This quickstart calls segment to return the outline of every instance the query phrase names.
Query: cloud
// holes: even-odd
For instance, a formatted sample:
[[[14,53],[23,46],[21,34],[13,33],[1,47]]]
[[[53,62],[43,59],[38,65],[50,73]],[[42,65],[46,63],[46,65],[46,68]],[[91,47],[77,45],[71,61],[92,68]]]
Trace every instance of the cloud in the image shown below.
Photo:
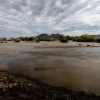
[[[98,34],[100,30],[100,5],[100,1],[98,0],[88,0],[90,1],[84,0],[0,0],[0,36],[2,37],[7,36],[5,37],[15,36],[13,37],[20,36],[34,36],[39,34],[40,33],[62,33],[66,35],[80,35],[85,32],[87,32],[91,34]]]

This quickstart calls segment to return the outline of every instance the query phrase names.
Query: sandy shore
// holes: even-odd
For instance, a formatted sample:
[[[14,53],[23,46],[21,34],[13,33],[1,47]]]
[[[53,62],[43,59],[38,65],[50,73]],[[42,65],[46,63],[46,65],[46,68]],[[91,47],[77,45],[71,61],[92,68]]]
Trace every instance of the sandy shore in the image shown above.
[[[100,47],[100,46],[35,46],[35,48],[74,48],[87,47]]]
[[[100,96],[96,96],[96,95],[90,93],[80,92],[72,92],[74,91],[67,90],[64,88],[57,88],[48,86],[43,84],[38,81],[34,80],[36,79],[31,79],[31,78],[16,74],[11,73],[4,71],[0,71],[0,99],[3,100],[100,100]]]

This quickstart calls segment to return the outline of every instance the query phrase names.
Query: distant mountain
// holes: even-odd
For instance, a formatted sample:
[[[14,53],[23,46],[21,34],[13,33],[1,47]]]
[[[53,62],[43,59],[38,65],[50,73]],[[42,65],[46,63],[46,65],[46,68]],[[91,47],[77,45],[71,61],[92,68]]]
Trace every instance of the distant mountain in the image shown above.
[[[53,38],[58,38],[62,35],[58,34],[52,34],[48,37]]]
[[[44,33],[37,36],[39,38],[45,38],[49,37],[49,35]]]
[[[100,37],[100,34],[96,35],[90,35],[93,36]]]
[[[53,34],[49,35],[44,33],[39,35],[36,37],[41,38],[48,38],[46,37],[51,38],[58,38],[62,35],[60,34]]]
[[[96,35],[96,36],[100,37],[100,34]]]

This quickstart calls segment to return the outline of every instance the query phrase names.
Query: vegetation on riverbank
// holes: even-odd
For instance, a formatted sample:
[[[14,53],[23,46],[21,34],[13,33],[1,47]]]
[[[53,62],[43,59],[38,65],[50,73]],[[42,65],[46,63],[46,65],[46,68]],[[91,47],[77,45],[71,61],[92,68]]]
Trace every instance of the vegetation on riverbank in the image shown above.
[[[100,43],[100,36],[91,35],[87,34],[85,34],[81,36],[65,36],[61,34],[50,34],[52,35],[45,34],[41,34],[35,37],[30,36],[32,37],[25,37],[11,38],[7,40],[7,38],[0,38],[0,42],[3,43],[5,42],[3,41],[12,41],[17,42],[26,41],[37,42],[37,43],[41,41],[60,41],[62,43],[66,43],[70,40],[78,42],[95,42]]]

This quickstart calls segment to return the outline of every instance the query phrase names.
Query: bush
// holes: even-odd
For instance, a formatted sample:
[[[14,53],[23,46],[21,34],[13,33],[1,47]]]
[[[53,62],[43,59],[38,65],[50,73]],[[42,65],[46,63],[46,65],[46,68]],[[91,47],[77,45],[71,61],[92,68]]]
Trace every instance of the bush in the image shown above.
[[[34,42],[39,43],[40,41],[40,39],[39,38],[36,38],[35,37]]]
[[[15,42],[21,42],[21,39],[18,38],[13,41]]]
[[[96,40],[96,38],[92,36],[87,37],[83,36],[77,38],[77,42],[95,42]]]
[[[100,39],[99,37],[96,41],[96,42],[100,43]]]
[[[65,43],[69,42],[68,41],[68,39],[66,38],[62,38],[61,37],[60,42]]]
[[[0,39],[0,43],[3,43],[3,39],[1,37]]]

